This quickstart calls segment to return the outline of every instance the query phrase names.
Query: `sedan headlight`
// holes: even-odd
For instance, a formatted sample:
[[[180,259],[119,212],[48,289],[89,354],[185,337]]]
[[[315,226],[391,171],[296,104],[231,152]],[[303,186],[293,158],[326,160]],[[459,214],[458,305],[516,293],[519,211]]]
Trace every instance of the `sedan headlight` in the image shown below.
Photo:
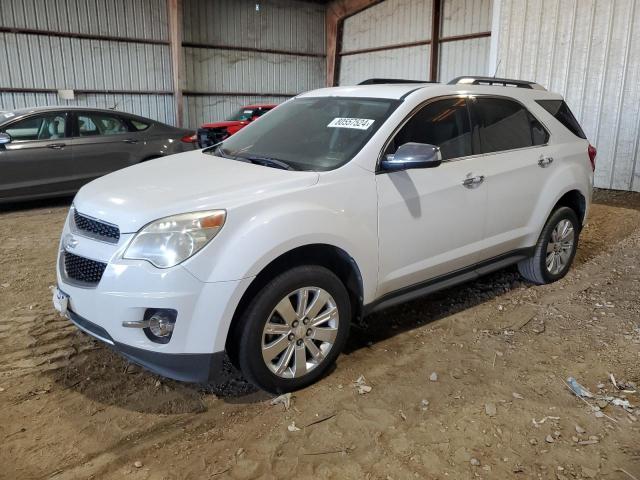
[[[134,237],[122,257],[126,259],[146,260],[159,268],[167,268],[177,265],[195,254],[217,235],[226,220],[226,212],[222,210],[214,210],[201,212],[187,213],[163,218],[155,221],[142,228]]]

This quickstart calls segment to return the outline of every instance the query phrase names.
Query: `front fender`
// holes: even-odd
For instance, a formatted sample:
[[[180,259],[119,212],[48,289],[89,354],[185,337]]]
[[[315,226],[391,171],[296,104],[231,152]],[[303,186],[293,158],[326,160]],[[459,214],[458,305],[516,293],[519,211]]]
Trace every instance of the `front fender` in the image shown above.
[[[276,204],[253,215],[248,212],[229,211],[227,222],[218,236],[206,247],[183,265],[195,276],[204,282],[230,281],[254,277],[276,258],[296,248],[313,244],[324,244],[338,247],[349,255],[361,271],[365,302],[374,298],[377,281],[377,242],[375,209],[370,209],[370,214],[355,215],[351,209],[328,208],[318,203],[305,202],[284,205]]]

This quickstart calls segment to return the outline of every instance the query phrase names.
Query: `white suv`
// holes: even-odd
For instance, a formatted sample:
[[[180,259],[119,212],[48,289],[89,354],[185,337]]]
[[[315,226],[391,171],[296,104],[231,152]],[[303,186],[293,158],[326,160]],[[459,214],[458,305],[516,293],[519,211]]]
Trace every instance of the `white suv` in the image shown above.
[[[389,84],[319,89],[289,100],[222,143],[207,149],[163,158],[115,172],[84,186],[77,195],[62,231],[54,305],[82,330],[109,344],[126,357],[159,374],[179,380],[205,382],[220,370],[225,350],[249,381],[270,392],[299,389],[317,380],[335,360],[346,341],[350,325],[371,312],[517,263],[523,276],[538,285],[563,278],[571,264],[590,203],[595,153],[563,99],[533,83],[489,78],[459,78],[449,84]]]

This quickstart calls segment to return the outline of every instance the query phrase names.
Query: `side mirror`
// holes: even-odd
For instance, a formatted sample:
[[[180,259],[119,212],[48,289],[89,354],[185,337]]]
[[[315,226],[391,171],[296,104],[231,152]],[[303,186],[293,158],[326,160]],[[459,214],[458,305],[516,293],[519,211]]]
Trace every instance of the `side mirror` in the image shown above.
[[[381,164],[382,169],[389,171],[397,171],[418,168],[433,168],[438,166],[442,163],[442,159],[439,147],[430,144],[414,143],[413,142],[404,144],[398,148],[395,154],[386,155]]]
[[[12,137],[9,134],[5,133],[0,133],[0,145],[4,145],[9,143],[12,141]]]

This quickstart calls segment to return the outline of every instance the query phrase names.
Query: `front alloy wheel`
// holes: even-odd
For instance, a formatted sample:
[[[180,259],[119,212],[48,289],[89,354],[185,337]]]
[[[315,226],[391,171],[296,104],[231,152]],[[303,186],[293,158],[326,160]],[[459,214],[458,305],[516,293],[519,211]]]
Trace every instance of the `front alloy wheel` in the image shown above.
[[[342,282],[332,271],[320,266],[307,265],[293,268],[277,276],[265,284],[256,294],[242,314],[232,332],[233,350],[241,371],[248,380],[259,387],[270,392],[279,393],[296,390],[311,384],[321,377],[337,358],[347,339],[351,316],[351,302],[347,290]]]
[[[321,364],[335,343],[339,325],[339,315],[335,300],[328,292],[318,287],[303,287],[287,295],[276,305],[264,327],[262,339],[262,356],[267,367],[276,375],[283,378],[298,378],[308,373]]]

